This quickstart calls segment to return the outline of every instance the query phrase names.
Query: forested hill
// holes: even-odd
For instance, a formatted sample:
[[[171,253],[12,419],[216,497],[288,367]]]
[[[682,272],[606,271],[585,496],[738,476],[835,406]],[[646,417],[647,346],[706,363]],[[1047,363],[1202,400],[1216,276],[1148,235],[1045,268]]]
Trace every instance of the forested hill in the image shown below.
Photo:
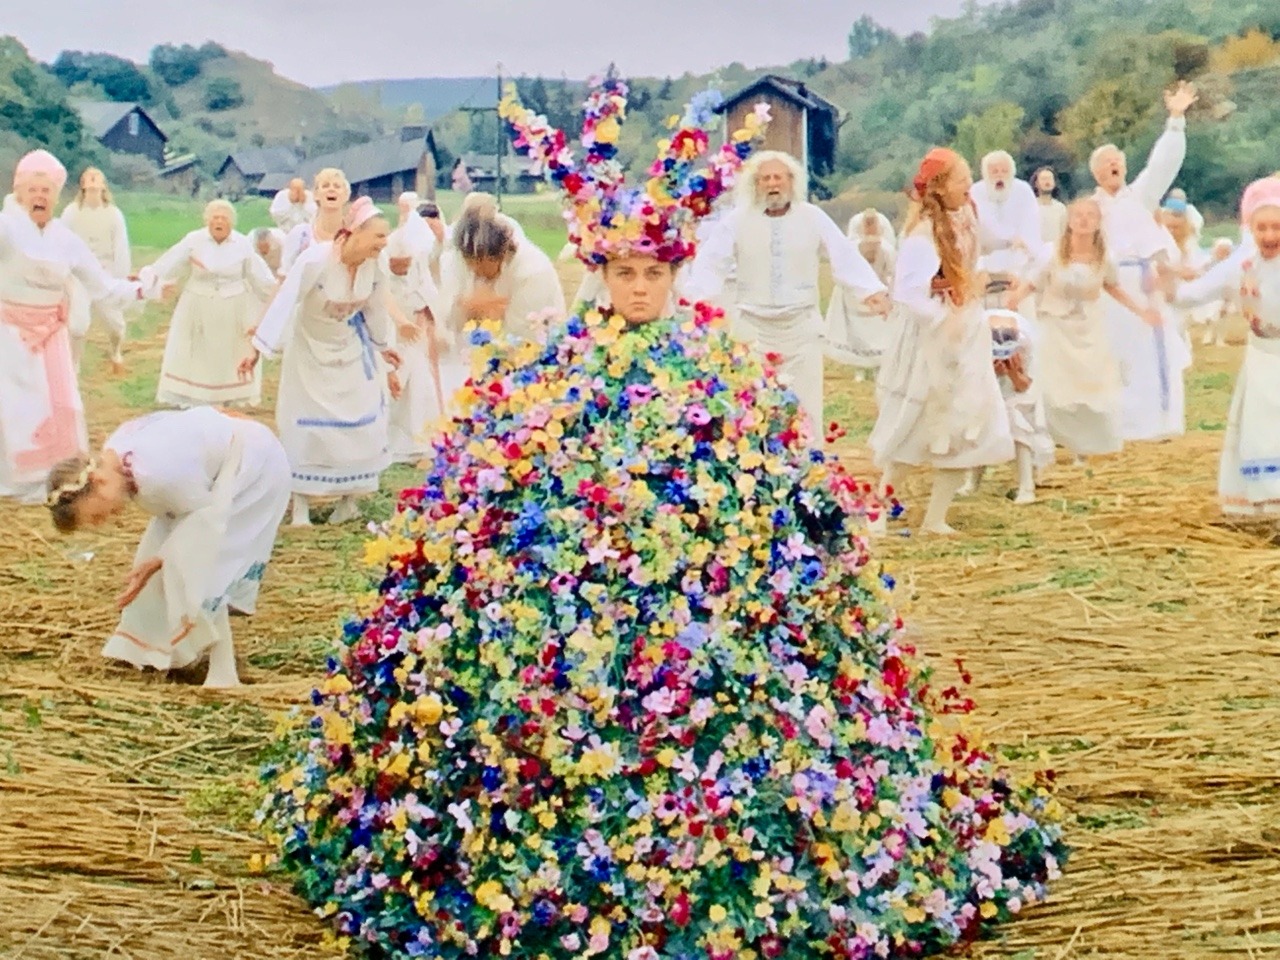
[[[1087,159],[1093,147],[1110,140],[1130,151],[1135,168],[1163,126],[1162,89],[1179,77],[1197,81],[1203,97],[1191,116],[1188,158],[1181,181],[1200,205],[1225,216],[1234,208],[1242,183],[1280,167],[1280,2],[1270,0],[1023,0],[998,6],[969,5],[962,17],[936,20],[930,32],[899,37],[864,17],[850,29],[848,60],[838,63],[806,61],[774,69],[805,78],[810,87],[839,106],[847,118],[841,130],[837,172],[826,185],[833,194],[850,193],[856,198],[887,201],[900,192],[922,153],[933,144],[953,145],[974,160],[990,149],[1009,149],[1026,172],[1045,162],[1062,171],[1069,192],[1088,186]],[[660,124],[694,89],[716,80],[727,90],[760,73],[734,64],[718,76],[635,81],[624,146],[639,155],[661,130]],[[573,102],[548,81],[523,81],[522,90],[547,99],[554,119],[567,120],[567,106]]]
[[[1087,156],[1098,143],[1114,141],[1129,151],[1135,169],[1162,126],[1161,90],[1179,77],[1196,81],[1203,99],[1190,118],[1188,159],[1180,182],[1203,210],[1229,216],[1245,181],[1280,168],[1280,0],[1024,0],[991,6],[970,1],[960,17],[935,20],[929,32],[898,36],[865,16],[850,25],[848,55],[841,63],[815,59],[756,70],[732,63],[713,75],[632,79],[632,97],[620,145],[624,159],[647,166],[667,121],[692,94],[712,84],[730,92],[766,72],[801,78],[843,111],[837,169],[819,188],[853,206],[870,201],[893,208],[920,155],[932,144],[954,145],[974,161],[989,149],[1008,148],[1026,172],[1043,163],[1057,168],[1069,194],[1088,187]],[[0,37],[0,160],[6,163],[31,144],[48,142],[74,163],[101,155],[68,104],[73,96],[142,101],[166,127],[174,151],[195,153],[209,174],[231,147],[283,141],[313,154],[367,139],[402,122],[430,118],[446,160],[466,150],[493,151],[498,134],[494,114],[453,109],[461,101],[476,107],[494,95],[490,79],[379,81],[314,92],[275,75],[270,64],[209,44],[197,49],[161,44],[144,66],[107,54],[64,53],[46,67],[33,62],[16,39]],[[584,85],[563,80],[520,78],[524,101],[569,130],[575,128]],[[608,66],[602,63],[577,65],[583,72]]]

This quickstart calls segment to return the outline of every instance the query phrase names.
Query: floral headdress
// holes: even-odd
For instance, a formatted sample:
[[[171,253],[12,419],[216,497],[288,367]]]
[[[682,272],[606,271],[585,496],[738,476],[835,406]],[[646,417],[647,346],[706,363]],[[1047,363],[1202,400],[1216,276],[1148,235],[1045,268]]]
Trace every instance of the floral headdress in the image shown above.
[[[616,147],[626,109],[628,88],[625,82],[611,74],[595,82],[585,104],[581,160],[575,158],[563,132],[520,103],[513,88],[509,88],[499,110],[512,129],[515,146],[534,160],[535,168],[564,192],[569,236],[579,258],[590,266],[603,264],[608,258],[629,254],[652,255],[665,262],[678,263],[691,257],[695,250],[694,227],[698,218],[708,215],[715,201],[733,186],[734,177],[769,121],[768,107],[760,103],[746,119],[746,124],[701,166],[697,165],[710,151],[708,128],[723,99],[718,91],[706,91],[693,97],[681,118],[672,117],[673,134],[658,143],[658,153],[642,188],[626,184]]]

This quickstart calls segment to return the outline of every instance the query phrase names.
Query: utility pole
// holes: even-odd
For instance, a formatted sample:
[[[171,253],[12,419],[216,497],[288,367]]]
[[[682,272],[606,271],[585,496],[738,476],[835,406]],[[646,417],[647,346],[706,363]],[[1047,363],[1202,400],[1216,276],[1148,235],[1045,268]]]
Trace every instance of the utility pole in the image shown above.
[[[468,113],[494,113],[497,125],[496,133],[497,137],[495,156],[495,182],[494,195],[500,210],[503,191],[503,158],[506,147],[506,140],[504,123],[500,111],[500,106],[504,93],[503,67],[502,63],[497,63],[497,97],[493,106],[462,106],[461,110]]]

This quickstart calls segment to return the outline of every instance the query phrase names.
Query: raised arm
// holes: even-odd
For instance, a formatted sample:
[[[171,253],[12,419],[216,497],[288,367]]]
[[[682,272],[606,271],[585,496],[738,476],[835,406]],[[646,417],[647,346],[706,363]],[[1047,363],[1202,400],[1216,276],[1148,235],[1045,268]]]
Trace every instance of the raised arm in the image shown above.
[[[1176,287],[1172,300],[1174,306],[1187,308],[1200,306],[1235,297],[1240,287],[1243,271],[1243,263],[1235,258],[1220,262],[1197,278],[1180,284]]]
[[[1194,86],[1185,82],[1180,82],[1176,89],[1165,93],[1165,103],[1170,115],[1165,130],[1153,147],[1146,166],[1132,184],[1133,189],[1148,209],[1154,211],[1175,181],[1185,159],[1186,151],[1186,112],[1198,99]]]

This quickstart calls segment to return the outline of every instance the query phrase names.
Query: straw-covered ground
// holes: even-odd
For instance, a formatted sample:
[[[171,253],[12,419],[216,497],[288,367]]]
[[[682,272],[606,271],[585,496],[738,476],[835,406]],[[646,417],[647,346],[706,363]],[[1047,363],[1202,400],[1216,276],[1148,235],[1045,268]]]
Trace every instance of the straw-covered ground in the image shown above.
[[[1213,495],[1218,449],[1240,347],[1201,350],[1188,377],[1191,432],[1178,442],[1135,448],[1085,468],[1058,467],[1035,506],[1014,508],[1002,497],[1012,478],[1002,469],[955,516],[967,535],[944,541],[894,536],[884,545],[900,582],[900,603],[942,678],[955,678],[958,658],[972,674],[979,721],[1016,764],[1046,763],[1058,772],[1074,855],[1050,905],[1034,909],[975,951],[983,958],[1164,957],[1280,956],[1280,692],[1280,554],[1264,536],[1220,526]],[[281,881],[251,870],[256,770],[281,713],[305,698],[344,617],[366,585],[359,527],[283,531],[257,618],[235,621],[244,687],[228,695],[107,666],[98,656],[143,520],[135,515],[111,532],[59,538],[41,508],[0,505],[0,956],[30,960],[119,957],[140,960],[280,960],[323,956],[322,927]],[[120,421],[150,408],[168,308],[151,306],[130,349],[128,375],[111,380],[96,347],[86,359],[84,389],[95,446]],[[850,431],[839,445],[857,472],[866,470],[861,445],[873,417],[872,390],[831,368],[828,412]],[[365,507],[369,519],[386,516],[394,491],[414,480],[403,468],[386,476],[383,496]],[[920,476],[903,491],[917,518],[926,478]]]

